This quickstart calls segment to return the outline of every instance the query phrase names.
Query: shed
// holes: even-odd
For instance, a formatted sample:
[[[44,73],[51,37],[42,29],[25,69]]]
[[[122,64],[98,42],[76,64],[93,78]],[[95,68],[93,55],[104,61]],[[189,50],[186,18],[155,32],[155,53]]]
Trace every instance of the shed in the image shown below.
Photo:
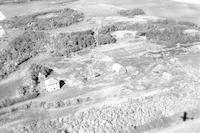
[[[125,74],[127,71],[125,67],[120,64],[116,63],[115,62],[112,66],[112,68],[111,68],[113,72],[115,72],[119,74]]]

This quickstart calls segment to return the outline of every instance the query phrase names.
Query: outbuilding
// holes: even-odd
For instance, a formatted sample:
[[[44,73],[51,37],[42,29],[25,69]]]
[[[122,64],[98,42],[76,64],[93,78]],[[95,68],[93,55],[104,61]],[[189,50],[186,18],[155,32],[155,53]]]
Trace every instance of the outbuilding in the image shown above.
[[[125,74],[127,71],[125,67],[120,64],[116,63],[115,62],[112,66],[112,68],[111,68],[113,72],[120,74]]]
[[[5,32],[2,26],[0,24],[0,39],[5,33]]]

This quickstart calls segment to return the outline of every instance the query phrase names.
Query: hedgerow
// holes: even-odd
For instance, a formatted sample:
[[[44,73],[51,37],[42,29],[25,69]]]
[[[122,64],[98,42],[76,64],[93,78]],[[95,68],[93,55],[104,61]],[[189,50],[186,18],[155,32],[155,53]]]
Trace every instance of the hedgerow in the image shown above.
[[[41,32],[38,32],[28,31],[26,32],[12,40],[9,44],[8,48],[3,51],[0,52],[0,79],[4,78],[9,74],[17,70],[18,66],[24,62],[35,56],[39,53],[44,50],[44,47],[48,41],[48,37],[45,33]]]
[[[67,9],[56,10],[41,12],[25,16],[17,16],[9,19],[2,22],[3,26],[7,28],[19,28],[27,30],[49,30],[58,28],[63,27],[65,27],[78,22],[83,21],[84,17],[84,14],[75,10],[69,8],[65,8]],[[44,18],[39,18],[41,17],[49,14],[53,14],[53,16]]]

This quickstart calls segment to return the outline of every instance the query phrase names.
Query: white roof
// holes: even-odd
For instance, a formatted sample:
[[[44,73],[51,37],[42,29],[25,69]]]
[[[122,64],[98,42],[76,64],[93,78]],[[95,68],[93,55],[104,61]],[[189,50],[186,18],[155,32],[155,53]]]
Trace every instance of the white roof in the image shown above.
[[[5,32],[2,26],[0,24],[0,39],[5,33]]]
[[[51,77],[52,78],[50,78],[46,80],[45,79],[45,84],[48,85],[52,85],[60,82],[59,81],[59,80],[56,79]]]
[[[0,10],[0,21],[5,20],[3,19],[7,19],[6,18],[2,12]]]

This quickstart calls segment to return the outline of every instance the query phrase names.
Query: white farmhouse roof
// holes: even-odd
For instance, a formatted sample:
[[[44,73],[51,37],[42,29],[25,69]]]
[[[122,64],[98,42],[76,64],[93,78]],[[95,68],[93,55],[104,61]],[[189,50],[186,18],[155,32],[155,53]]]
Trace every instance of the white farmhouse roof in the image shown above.
[[[2,26],[0,24],[0,39],[5,33],[5,32]]]
[[[0,10],[0,21],[5,20],[3,19],[7,19],[6,18],[2,12]]]
[[[49,85],[53,85],[54,84],[59,83],[59,80],[58,80],[54,78],[50,78],[46,80],[45,79],[45,84],[49,86]]]

